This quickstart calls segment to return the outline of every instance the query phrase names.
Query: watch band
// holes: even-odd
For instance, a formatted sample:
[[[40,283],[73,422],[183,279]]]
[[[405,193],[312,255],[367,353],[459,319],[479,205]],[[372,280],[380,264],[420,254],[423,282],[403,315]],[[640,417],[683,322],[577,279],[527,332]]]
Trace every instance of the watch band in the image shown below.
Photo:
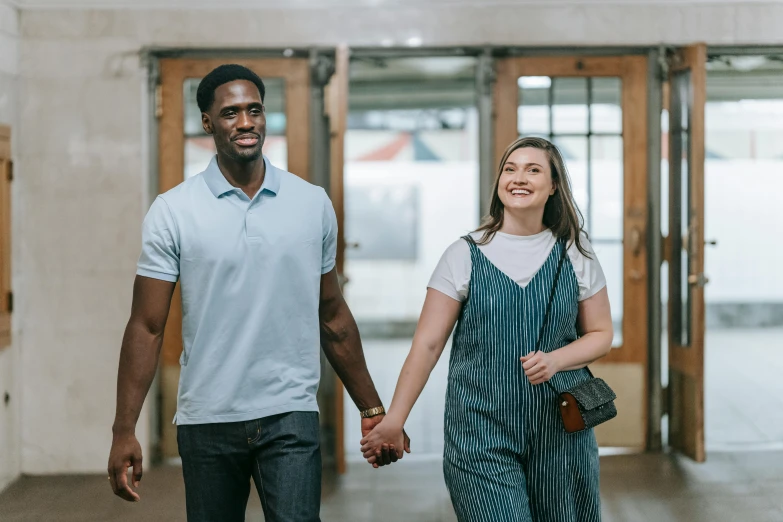
[[[368,418],[383,414],[385,414],[385,410],[383,406],[376,407],[360,411],[360,418]]]

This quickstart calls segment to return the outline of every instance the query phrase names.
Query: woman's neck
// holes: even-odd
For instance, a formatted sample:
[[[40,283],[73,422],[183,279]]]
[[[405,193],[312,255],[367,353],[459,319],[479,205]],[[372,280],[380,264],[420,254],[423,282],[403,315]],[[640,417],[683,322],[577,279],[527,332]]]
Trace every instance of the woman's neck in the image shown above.
[[[537,234],[541,232],[546,228],[543,223],[543,212],[533,211],[511,211],[504,209],[503,223],[499,231],[507,234],[521,236],[529,236]]]

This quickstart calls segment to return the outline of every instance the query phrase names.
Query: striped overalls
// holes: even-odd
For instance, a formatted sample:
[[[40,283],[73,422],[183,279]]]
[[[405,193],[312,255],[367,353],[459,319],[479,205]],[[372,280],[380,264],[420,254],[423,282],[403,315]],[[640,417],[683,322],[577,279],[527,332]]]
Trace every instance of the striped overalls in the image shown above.
[[[587,522],[600,520],[598,447],[592,430],[569,434],[564,431],[558,410],[556,393],[545,385],[530,385],[519,358],[534,349],[560,256],[565,245],[558,241],[543,266],[523,289],[488,260],[475,244],[469,241],[472,263],[469,296],[463,307],[454,337],[450,362],[445,417],[444,475],[459,522]],[[578,284],[570,261],[566,256],[554,298],[549,321],[541,343],[541,350],[547,352],[563,347],[576,339]],[[585,369],[557,373],[550,382],[561,391],[589,378]]]

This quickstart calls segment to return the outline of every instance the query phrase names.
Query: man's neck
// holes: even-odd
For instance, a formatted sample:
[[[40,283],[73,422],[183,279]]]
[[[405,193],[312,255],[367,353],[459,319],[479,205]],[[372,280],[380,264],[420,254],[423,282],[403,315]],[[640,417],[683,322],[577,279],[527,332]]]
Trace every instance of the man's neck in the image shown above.
[[[262,155],[256,160],[248,162],[238,162],[228,157],[218,154],[218,167],[228,182],[233,186],[239,188],[252,199],[261,187],[265,178],[265,163]]]

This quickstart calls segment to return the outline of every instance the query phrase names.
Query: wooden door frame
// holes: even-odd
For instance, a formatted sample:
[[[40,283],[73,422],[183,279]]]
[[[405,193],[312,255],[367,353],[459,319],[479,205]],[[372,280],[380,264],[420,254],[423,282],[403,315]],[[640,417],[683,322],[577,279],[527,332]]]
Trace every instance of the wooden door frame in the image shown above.
[[[349,48],[342,44],[335,49],[334,73],[326,87],[325,98],[325,108],[329,121],[330,152],[329,179],[329,187],[330,197],[335,211],[338,228],[336,259],[336,268],[341,287],[347,282],[344,272],[345,249],[344,188],[345,138],[347,127],[349,79]],[[335,375],[334,384],[333,415],[329,422],[333,423],[335,467],[338,474],[346,473],[344,414],[344,387],[340,379]]]
[[[285,58],[161,58],[158,63],[159,69],[159,82],[156,92],[158,127],[158,191],[162,194],[183,182],[185,162],[184,101],[184,83],[186,79],[201,78],[220,65],[227,63],[235,63],[249,68],[263,78],[282,78],[285,82],[286,135],[288,162],[287,170],[307,180],[311,178],[310,151],[310,103],[311,73],[308,59],[299,57]],[[183,347],[181,294],[177,283],[167,322],[162,346],[160,385],[161,404],[159,413],[161,430],[160,449],[163,458],[178,456],[175,432],[171,427],[171,420],[175,414],[166,398],[176,390],[179,373],[179,358]]]
[[[672,204],[682,183],[681,178],[672,183],[673,169],[671,169],[674,133],[670,131],[669,235],[666,241],[667,258],[670,264],[669,277],[668,338],[670,375],[669,382],[669,441],[673,447],[698,462],[703,462],[706,458],[704,430],[704,370],[705,324],[704,283],[699,280],[704,274],[704,184],[705,150],[706,60],[706,44],[697,44],[678,49],[672,60],[670,81],[674,74],[686,70],[690,71],[691,97],[690,103],[689,136],[690,154],[688,158],[689,180],[688,192],[689,204],[696,212],[688,225],[687,244],[689,266],[679,267],[681,271],[671,270],[671,263],[675,255],[679,255],[679,249],[675,247],[673,238],[683,230],[674,231],[672,225],[680,222],[680,216],[674,215],[682,209]],[[690,346],[683,346],[677,339],[677,334],[674,330],[674,300],[680,298],[675,278],[680,277],[683,270],[689,275],[687,283],[692,290],[689,301],[690,309]],[[669,83],[667,100],[669,105],[674,95]]]
[[[494,162],[497,167],[507,146],[518,138],[518,86],[516,80],[523,76],[579,77],[620,77],[622,84],[623,174],[624,209],[623,238],[623,317],[622,322],[623,344],[600,361],[602,363],[636,363],[644,366],[643,407],[643,428],[644,448],[648,446],[649,406],[647,398],[650,388],[648,373],[649,355],[648,316],[648,261],[647,236],[658,231],[649,231],[648,206],[648,59],[647,55],[591,56],[542,56],[509,58],[498,60],[493,106],[494,132]],[[632,236],[636,238],[634,246],[630,245]]]

